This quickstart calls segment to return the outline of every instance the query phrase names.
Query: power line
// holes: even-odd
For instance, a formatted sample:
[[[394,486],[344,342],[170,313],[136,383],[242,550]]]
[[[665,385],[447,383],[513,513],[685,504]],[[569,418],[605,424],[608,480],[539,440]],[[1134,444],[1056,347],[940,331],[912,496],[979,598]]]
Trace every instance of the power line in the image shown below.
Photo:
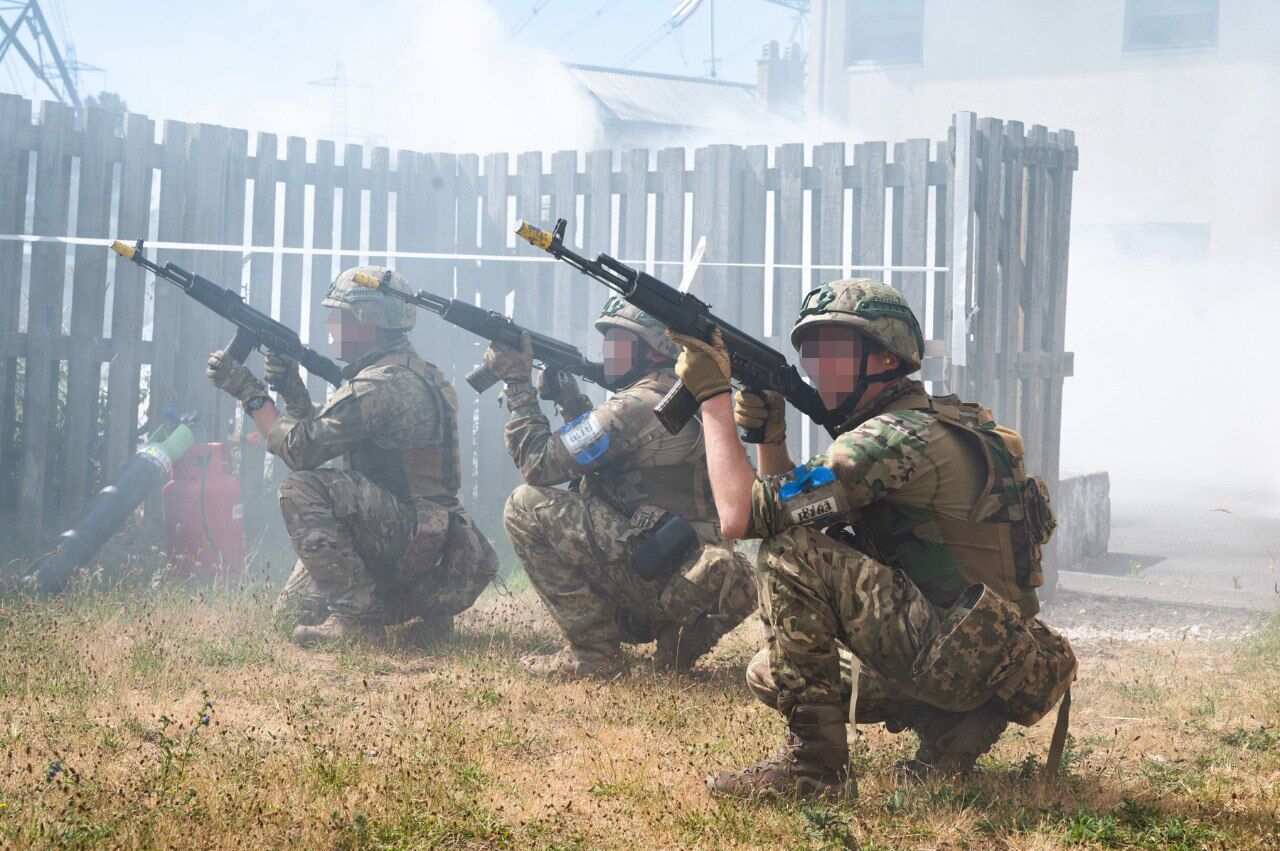
[[[618,4],[621,0],[605,0],[594,12],[586,16],[577,24],[568,30],[554,42],[547,47],[553,49],[570,38],[577,35],[585,28],[596,22]]]
[[[511,40],[528,26],[534,19],[552,0],[542,0],[533,5],[513,26],[507,36],[507,40]]]

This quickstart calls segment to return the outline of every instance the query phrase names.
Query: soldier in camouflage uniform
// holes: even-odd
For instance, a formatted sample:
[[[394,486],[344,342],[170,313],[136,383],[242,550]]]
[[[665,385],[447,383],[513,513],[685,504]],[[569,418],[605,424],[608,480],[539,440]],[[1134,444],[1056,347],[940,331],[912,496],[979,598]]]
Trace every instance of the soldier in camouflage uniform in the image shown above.
[[[531,384],[531,352],[494,344],[486,353],[486,365],[506,383],[505,400],[511,416],[505,431],[506,446],[526,481],[507,500],[504,518],[509,537],[534,587],[569,642],[559,653],[522,658],[521,665],[533,675],[569,678],[610,675],[626,666],[619,643],[658,641],[654,661],[659,668],[679,670],[691,667],[719,639],[756,609],[756,592],[749,563],[720,538],[709,485],[700,424],[694,420],[679,435],[669,435],[652,410],[675,381],[671,366],[677,351],[654,319],[615,298],[608,302],[595,326],[604,333],[605,373],[615,394],[597,408],[570,381],[542,373],[538,389]],[[685,529],[685,544],[663,552],[643,570],[633,561],[640,546],[651,541],[647,554],[673,528]],[[555,400],[566,424],[554,432],[538,404],[538,395]]]
[[[215,384],[238,398],[267,439],[267,448],[291,469],[280,485],[279,504],[299,561],[277,603],[277,612],[297,611],[302,621],[292,639],[302,646],[346,637],[420,616],[428,632],[438,635],[451,629],[453,616],[468,608],[496,573],[497,556],[456,498],[459,482],[456,393],[437,368],[419,358],[405,334],[414,325],[415,308],[354,282],[357,271],[379,278],[386,269],[366,266],[346,270],[335,280],[322,304],[331,309],[328,325],[337,358],[346,361],[342,383],[326,405],[314,406],[294,360],[268,357],[265,372],[280,389],[285,414],[280,416],[261,382],[242,365],[218,351],[210,358],[208,374]],[[341,455],[343,469],[320,466]]]
[[[1032,725],[1067,692],[1077,666],[1067,640],[1036,619],[1040,549],[1054,526],[1042,482],[1025,474],[1018,434],[996,424],[987,409],[949,397],[933,397],[908,376],[922,366],[923,341],[916,318],[897,292],[879,282],[863,279],[827,283],[808,294],[791,338],[840,432],[828,451],[793,469],[785,445],[784,403],[778,396],[739,393],[730,409],[728,356],[718,338],[710,344],[684,337],[677,372],[701,403],[716,500],[726,538],[762,538],[758,567],[768,646],[751,664],[747,679],[760,698],[787,716],[789,739],[779,754],[742,770],[721,773],[708,780],[714,791],[741,796],[849,792],[846,728],[852,689],[851,660],[860,664],[855,720],[917,731],[921,742],[915,758],[902,766],[911,773],[965,773],[1011,722]],[[757,477],[737,439],[738,427],[765,429]]]

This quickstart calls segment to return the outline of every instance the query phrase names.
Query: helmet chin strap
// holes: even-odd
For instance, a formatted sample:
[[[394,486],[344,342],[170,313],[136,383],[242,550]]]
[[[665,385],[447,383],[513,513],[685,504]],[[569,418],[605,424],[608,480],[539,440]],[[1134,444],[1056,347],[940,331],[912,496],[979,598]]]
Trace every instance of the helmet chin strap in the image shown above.
[[[624,373],[612,379],[606,381],[605,388],[611,392],[615,392],[629,386],[644,376],[674,361],[667,357],[661,361],[651,361],[648,356],[649,352],[654,350],[641,339],[637,347],[635,357],[635,364]]]
[[[852,392],[835,409],[829,409],[836,423],[843,423],[856,413],[872,384],[877,383],[887,384],[911,373],[909,364],[900,364],[898,368],[880,374],[874,377],[869,376],[867,371],[870,355],[869,349],[864,347],[860,356],[859,378]]]

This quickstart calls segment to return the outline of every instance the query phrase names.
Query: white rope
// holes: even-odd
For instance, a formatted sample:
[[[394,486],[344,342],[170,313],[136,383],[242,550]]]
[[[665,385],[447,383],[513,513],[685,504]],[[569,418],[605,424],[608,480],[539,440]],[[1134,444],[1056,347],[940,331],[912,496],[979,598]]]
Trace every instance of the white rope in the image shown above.
[[[243,245],[154,241],[145,243],[145,247],[160,250],[177,250],[296,255],[385,257],[398,259],[532,263],[558,263],[552,256],[475,254],[465,253],[393,251],[372,249],[299,247],[295,246],[249,246]],[[876,271],[929,273],[950,271],[947,266],[930,266],[814,264],[800,264],[718,261],[703,261],[700,266],[755,269]],[[110,247],[112,239],[18,234],[0,234],[0,242],[45,243]],[[660,266],[682,266],[685,260],[655,260],[654,264]],[[622,261],[640,268],[647,264],[646,260]]]

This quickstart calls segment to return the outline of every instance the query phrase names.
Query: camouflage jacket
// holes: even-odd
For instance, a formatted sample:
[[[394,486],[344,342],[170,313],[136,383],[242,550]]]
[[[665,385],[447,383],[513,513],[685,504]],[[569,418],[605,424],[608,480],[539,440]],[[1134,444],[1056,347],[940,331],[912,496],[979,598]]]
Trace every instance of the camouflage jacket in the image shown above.
[[[1053,526],[1040,481],[1027,478],[1021,464],[1021,442],[1015,433],[996,426],[987,409],[961,403],[954,397],[929,397],[920,383],[903,379],[883,392],[866,418],[838,436],[829,448],[786,476],[760,478],[753,487],[751,536],[768,537],[794,524],[853,528],[855,546],[881,562],[903,570],[936,605],[949,605],[966,586],[979,581],[1018,604],[1026,617],[1038,610],[1033,588],[1040,583],[1039,547]]]
[[[420,359],[407,339],[401,339],[346,366],[342,372],[344,380],[329,401],[304,420],[282,415],[269,430],[267,448],[293,470],[313,469],[336,457],[344,456],[343,468],[363,474],[399,498],[412,501],[429,501],[436,505],[456,505],[458,474],[456,430],[456,399],[452,388],[435,367]]]
[[[658,421],[652,410],[677,379],[669,368],[649,374],[553,432],[531,385],[508,387],[507,402],[511,417],[505,429],[506,446],[526,482],[536,485],[555,485],[573,481],[580,490],[602,496],[628,517],[642,506],[650,505],[683,515],[708,539],[718,537],[718,522],[711,496],[701,424],[696,418],[677,435],[670,435]]]

